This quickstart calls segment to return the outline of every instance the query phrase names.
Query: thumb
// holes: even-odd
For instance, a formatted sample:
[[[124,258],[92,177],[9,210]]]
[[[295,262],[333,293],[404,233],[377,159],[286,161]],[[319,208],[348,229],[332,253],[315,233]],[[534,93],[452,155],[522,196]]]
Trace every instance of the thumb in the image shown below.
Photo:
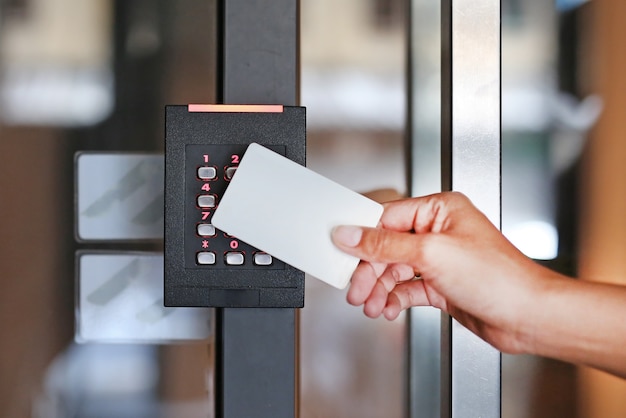
[[[333,228],[331,235],[332,242],[341,250],[366,261],[392,264],[397,263],[406,264],[416,268],[422,252],[422,244],[423,238],[419,235],[407,232],[401,232],[380,228],[370,228],[355,226],[347,226],[343,225]]]

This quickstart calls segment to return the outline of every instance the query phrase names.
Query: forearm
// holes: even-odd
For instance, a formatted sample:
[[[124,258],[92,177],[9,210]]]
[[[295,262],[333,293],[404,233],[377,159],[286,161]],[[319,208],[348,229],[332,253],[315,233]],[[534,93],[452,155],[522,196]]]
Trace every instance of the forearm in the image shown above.
[[[527,340],[529,351],[535,354],[602,369],[616,375],[626,378],[626,287],[566,278],[562,276],[554,276],[545,281],[544,287],[536,299],[536,306],[529,309],[526,319]]]

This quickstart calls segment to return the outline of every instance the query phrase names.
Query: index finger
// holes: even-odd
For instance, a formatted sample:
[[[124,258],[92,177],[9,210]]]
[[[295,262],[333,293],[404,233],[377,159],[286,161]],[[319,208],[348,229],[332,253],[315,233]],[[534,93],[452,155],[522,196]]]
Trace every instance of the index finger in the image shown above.
[[[383,228],[404,232],[413,231],[418,232],[427,232],[432,230],[434,225],[441,215],[441,209],[444,202],[436,195],[414,198],[395,201],[384,204],[384,211],[380,221]]]
[[[435,232],[441,232],[452,226],[453,220],[451,214],[456,211],[473,206],[467,197],[460,193],[456,192],[444,192],[426,196],[407,199],[391,202],[384,204],[385,209],[381,218],[380,224],[385,228],[403,232],[408,232],[410,231],[418,233]]]

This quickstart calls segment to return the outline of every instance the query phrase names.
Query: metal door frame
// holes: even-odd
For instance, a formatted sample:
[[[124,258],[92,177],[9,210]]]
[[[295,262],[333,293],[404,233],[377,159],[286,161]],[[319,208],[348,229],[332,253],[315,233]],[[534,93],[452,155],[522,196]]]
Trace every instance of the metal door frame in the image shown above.
[[[298,311],[290,308],[272,309],[262,308],[216,309],[215,359],[216,363],[216,417],[223,418],[257,417],[278,418],[299,416],[298,396]],[[299,98],[299,0],[219,0],[218,5],[218,45],[219,64],[218,83],[219,101],[226,104],[272,104],[297,105]]]

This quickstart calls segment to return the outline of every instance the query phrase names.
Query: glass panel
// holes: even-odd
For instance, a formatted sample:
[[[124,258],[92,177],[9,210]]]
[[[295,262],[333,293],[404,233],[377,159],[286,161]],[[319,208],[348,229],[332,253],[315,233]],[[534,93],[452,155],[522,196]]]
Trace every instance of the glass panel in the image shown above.
[[[93,342],[130,343],[163,343],[191,341],[208,341],[212,334],[211,325],[211,310],[207,308],[164,307],[163,294],[163,255],[159,253],[147,253],[129,252],[119,253],[99,251],[101,252],[82,252],[77,255],[76,335],[75,340],[81,343]]]
[[[79,153],[76,157],[76,234],[78,240],[93,241],[159,239],[163,238],[164,198],[164,155],[135,154]]]
[[[3,192],[0,201],[0,278],[0,417],[98,417],[212,416],[213,348],[209,310],[169,310],[158,306],[158,290],[162,290],[161,228],[162,222],[162,187],[162,157],[157,157],[163,142],[163,110],[166,103],[215,102],[215,2],[137,0],[132,2],[104,0],[81,2],[63,0],[0,1],[0,187]],[[121,152],[150,153],[151,163],[127,164],[126,169],[139,168],[148,187],[126,200],[120,198],[139,184],[114,185],[128,170],[106,163],[85,161],[96,193],[81,214],[102,214],[123,200],[120,219],[135,219],[136,230],[127,227],[79,231],[89,243],[75,240],[75,153],[87,151],[80,155],[102,155],[103,151]],[[111,188],[113,201],[92,205]],[[167,328],[180,319],[185,327]],[[152,325],[137,329],[137,321]],[[124,244],[109,241],[124,239]]]
[[[302,103],[307,107],[308,141],[307,162],[308,167],[356,191],[365,192],[380,200],[392,199],[406,192],[404,158],[404,129],[405,99],[404,64],[405,46],[404,1],[351,0],[338,2],[330,0],[309,0],[301,2]],[[404,417],[405,349],[404,317],[390,323],[383,319],[370,320],[357,308],[349,306],[345,300],[345,293],[309,278],[306,290],[306,303],[301,315],[301,416],[305,418],[322,416],[343,417]]]
[[[582,130],[570,129],[574,109],[577,105],[572,92],[562,90],[563,81],[571,76],[575,66],[558,71],[564,52],[576,47],[572,42],[574,38],[559,36],[561,10],[552,3],[537,0],[524,2],[509,0],[503,1],[502,46],[502,137],[503,141],[502,178],[503,232],[514,244],[529,256],[560,270],[571,273],[573,254],[575,223],[570,217],[576,206],[572,196],[564,197],[563,180],[569,178],[581,151]],[[532,356],[503,356],[503,414],[513,417],[575,416],[575,371],[574,366]],[[553,388],[548,396],[544,395],[548,387]],[[582,124],[586,117],[579,120]]]

